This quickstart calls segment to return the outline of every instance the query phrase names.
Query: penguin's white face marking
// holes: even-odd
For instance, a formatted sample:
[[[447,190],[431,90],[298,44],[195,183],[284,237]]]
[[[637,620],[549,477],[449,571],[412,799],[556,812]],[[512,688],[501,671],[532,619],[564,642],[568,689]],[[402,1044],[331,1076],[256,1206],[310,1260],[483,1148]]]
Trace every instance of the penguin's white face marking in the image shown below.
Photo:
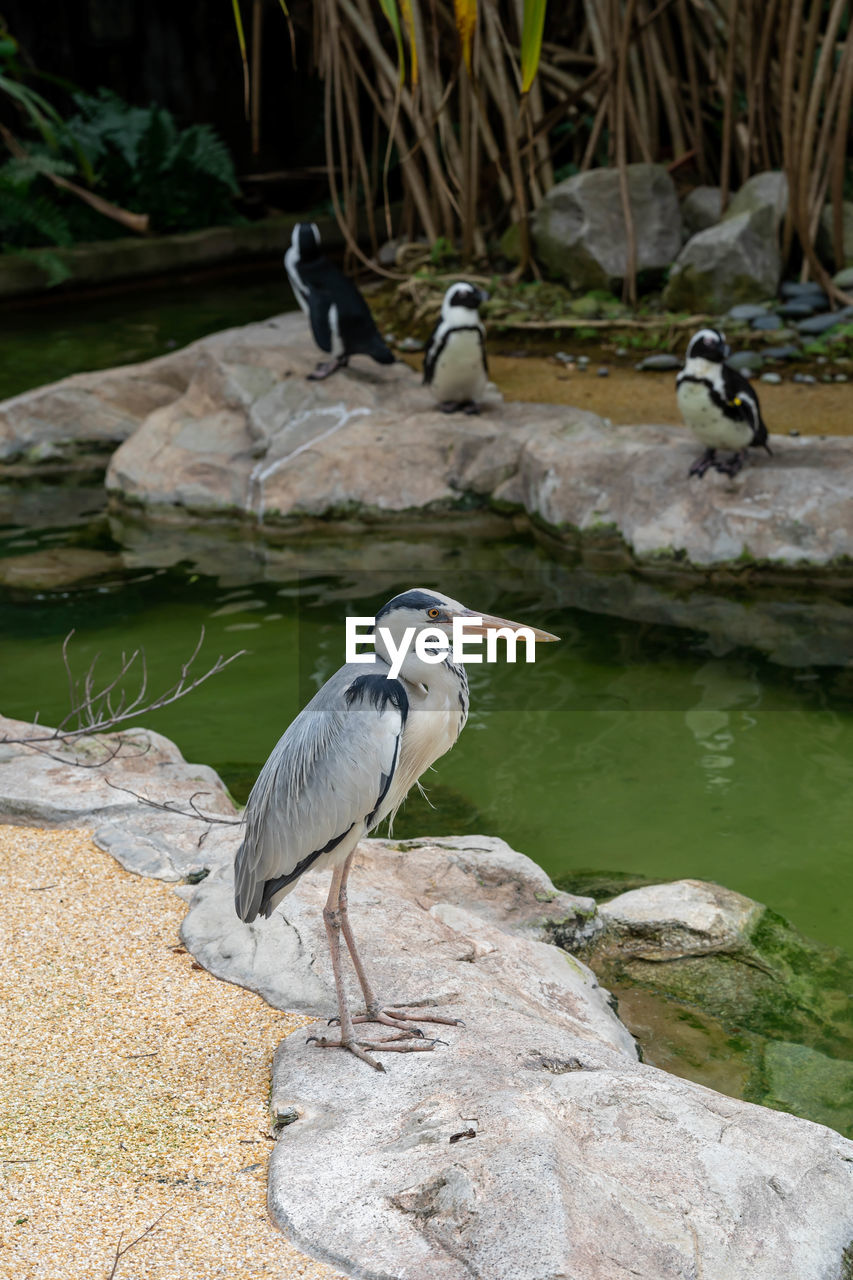
[[[730,355],[730,349],[722,332],[711,328],[705,328],[698,331],[691,339],[687,349],[686,358],[687,362],[697,358],[720,364]]]
[[[453,324],[452,312],[473,312],[476,317],[480,306],[488,297],[488,293],[467,282],[459,281],[450,286],[446,292],[442,303],[441,320]],[[466,323],[473,323],[470,317]],[[456,320],[457,325],[461,321]]]

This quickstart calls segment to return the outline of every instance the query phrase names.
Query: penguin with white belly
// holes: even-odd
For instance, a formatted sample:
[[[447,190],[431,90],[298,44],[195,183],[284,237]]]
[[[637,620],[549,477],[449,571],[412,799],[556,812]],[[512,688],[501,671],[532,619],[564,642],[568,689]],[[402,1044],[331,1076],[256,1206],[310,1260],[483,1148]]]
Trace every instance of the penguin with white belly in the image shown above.
[[[439,320],[429,340],[425,358],[423,379],[445,413],[460,411],[471,414],[477,413],[488,382],[488,372],[485,349],[485,328],[479,314],[479,306],[489,298],[485,291],[468,282],[461,281],[454,284],[446,291]]]
[[[367,303],[358,289],[322,252],[319,228],[313,223],[297,223],[292,233],[291,246],[285,254],[284,263],[292,289],[301,309],[308,315],[314,339],[321,350],[331,354],[332,360],[321,362],[309,376],[309,380],[322,380],[347,365],[351,355],[368,355],[380,364],[392,364],[395,357],[380,336]]]
[[[767,429],[762,418],[757,395],[745,376],[725,363],[730,351],[724,335],[716,329],[706,328],[695,333],[688,346],[685,363],[676,380],[678,406],[686,424],[705,447],[705,452],[690,468],[688,475],[702,477],[711,466],[730,477],[740,472],[749,447],[762,447],[770,454]],[[717,450],[733,450],[729,459],[717,460]]]

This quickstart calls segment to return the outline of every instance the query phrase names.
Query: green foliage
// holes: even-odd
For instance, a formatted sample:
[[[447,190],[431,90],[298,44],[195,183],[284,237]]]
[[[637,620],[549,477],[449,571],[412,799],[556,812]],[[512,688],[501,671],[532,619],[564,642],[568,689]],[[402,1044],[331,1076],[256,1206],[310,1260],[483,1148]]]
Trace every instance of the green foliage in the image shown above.
[[[44,247],[127,235],[126,229],[50,181],[51,176],[77,180],[90,173],[92,188],[104,198],[131,211],[148,214],[154,233],[185,231],[238,220],[232,198],[239,193],[231,158],[223,142],[209,125],[196,124],[181,130],[166,109],[153,105],[146,108],[132,107],[105,89],[95,95],[74,95],[75,114],[52,129],[49,142],[42,137],[25,141],[27,155],[10,159],[0,167],[0,243],[5,251],[37,250],[37,259],[54,284],[66,273],[56,255],[45,254]]]
[[[86,156],[96,175],[98,192],[110,200],[132,211],[149,214],[153,228],[160,232],[182,231],[236,220],[231,198],[239,193],[231,158],[224,144],[209,124],[195,124],[180,130],[169,111],[154,104],[146,108],[132,107],[104,88],[96,95],[74,95],[77,113],[67,121],[66,128]]]

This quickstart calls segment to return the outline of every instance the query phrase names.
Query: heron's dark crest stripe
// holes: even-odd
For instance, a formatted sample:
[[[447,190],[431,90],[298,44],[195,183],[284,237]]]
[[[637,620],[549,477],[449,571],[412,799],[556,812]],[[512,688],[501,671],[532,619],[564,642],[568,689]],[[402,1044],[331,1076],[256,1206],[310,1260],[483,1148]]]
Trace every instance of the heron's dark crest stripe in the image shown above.
[[[433,607],[446,608],[445,601],[434,596],[425,591],[413,590],[396,596],[389,602],[374,616],[377,623],[386,615],[399,609],[406,608],[416,610],[423,610]]]
[[[263,913],[265,917],[269,917],[275,908],[271,901],[279,891],[297,879],[322,855],[330,852],[345,839],[355,825],[354,821],[343,833],[335,836],[322,848],[314,851],[301,860],[291,872],[265,882],[259,911]]]

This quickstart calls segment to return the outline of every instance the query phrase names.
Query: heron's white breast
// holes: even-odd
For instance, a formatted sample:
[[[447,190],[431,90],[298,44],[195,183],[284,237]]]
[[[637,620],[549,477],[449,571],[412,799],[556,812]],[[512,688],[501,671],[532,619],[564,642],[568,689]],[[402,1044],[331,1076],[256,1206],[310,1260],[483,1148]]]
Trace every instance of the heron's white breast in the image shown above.
[[[436,362],[431,385],[432,392],[440,402],[478,400],[483,396],[488,382],[483,362],[481,333],[473,329],[451,330]]]

